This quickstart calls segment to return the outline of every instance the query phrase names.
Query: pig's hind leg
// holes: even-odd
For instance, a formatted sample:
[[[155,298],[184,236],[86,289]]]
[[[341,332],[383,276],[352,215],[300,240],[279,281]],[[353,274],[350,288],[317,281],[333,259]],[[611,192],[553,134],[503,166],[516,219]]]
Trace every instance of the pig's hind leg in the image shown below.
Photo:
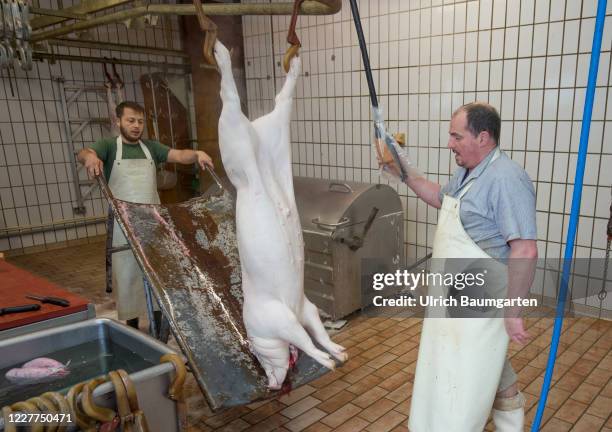
[[[327,353],[318,349],[312,341],[309,335],[299,322],[292,312],[287,323],[286,321],[280,332],[280,337],[287,341],[293,346],[298,348],[322,365],[331,370],[335,369],[335,363]]]
[[[330,369],[335,369],[335,363],[328,354],[318,349],[312,342],[308,334],[301,325],[292,311],[280,301],[273,300],[259,305],[257,309],[260,313],[251,313],[256,311],[249,308],[245,309],[245,323],[254,352],[268,376],[270,389],[278,389],[282,385],[291,362],[290,345],[300,349],[319,363]]]
[[[304,296],[304,301],[302,313],[302,321],[304,326],[317,342],[322,346],[339,361],[345,362],[348,358],[345,348],[335,343],[331,340],[320,319],[317,307]]]

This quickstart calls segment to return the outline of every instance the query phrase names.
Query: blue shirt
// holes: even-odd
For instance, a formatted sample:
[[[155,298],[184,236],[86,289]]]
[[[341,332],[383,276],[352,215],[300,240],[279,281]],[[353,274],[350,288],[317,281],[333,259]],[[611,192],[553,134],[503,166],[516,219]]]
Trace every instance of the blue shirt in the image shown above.
[[[517,239],[537,239],[536,212],[536,197],[533,185],[526,171],[502,152],[496,160],[490,162],[495,152],[495,148],[466,176],[467,169],[460,167],[456,170],[448,184],[441,188],[440,197],[441,202],[445,194],[456,197],[473,178],[474,183],[461,199],[460,212],[461,221],[468,235],[488,254],[494,258],[503,259],[507,258],[510,252],[509,241]]]

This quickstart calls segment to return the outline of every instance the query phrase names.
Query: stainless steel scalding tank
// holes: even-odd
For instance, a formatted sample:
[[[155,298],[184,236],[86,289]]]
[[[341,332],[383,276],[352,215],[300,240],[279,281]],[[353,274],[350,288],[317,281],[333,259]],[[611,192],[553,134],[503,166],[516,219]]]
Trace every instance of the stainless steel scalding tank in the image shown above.
[[[334,320],[341,318],[361,308],[367,303],[371,293],[362,282],[362,260],[371,258],[386,264],[386,271],[394,271],[404,265],[404,234],[403,211],[400,199],[396,191],[387,185],[337,181],[300,177],[293,177],[296,201],[301,220],[305,245],[305,293],[309,299]]]

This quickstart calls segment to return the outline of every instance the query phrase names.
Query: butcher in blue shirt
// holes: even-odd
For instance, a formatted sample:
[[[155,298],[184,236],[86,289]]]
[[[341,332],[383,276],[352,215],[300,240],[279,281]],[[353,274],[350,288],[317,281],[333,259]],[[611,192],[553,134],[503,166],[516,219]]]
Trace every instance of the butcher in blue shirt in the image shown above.
[[[449,183],[443,186],[427,180],[410,162],[404,149],[394,144],[402,169],[394,162],[383,166],[383,170],[402,179],[423,201],[440,210],[432,255],[432,259],[483,259],[497,264],[504,270],[496,275],[502,281],[508,297],[527,296],[534,277],[536,246],[536,201],[534,187],[525,170],[501,151],[499,146],[501,119],[495,108],[484,102],[473,102],[458,108],[453,114],[450,122],[448,147],[453,153],[458,166]],[[504,318],[452,318],[425,318],[421,337],[411,404],[409,427],[412,432],[482,431],[485,426],[492,408],[496,430],[502,432],[522,432],[524,427],[524,398],[517,388],[517,377],[507,358],[508,341],[524,344],[528,337],[517,308],[504,309]]]

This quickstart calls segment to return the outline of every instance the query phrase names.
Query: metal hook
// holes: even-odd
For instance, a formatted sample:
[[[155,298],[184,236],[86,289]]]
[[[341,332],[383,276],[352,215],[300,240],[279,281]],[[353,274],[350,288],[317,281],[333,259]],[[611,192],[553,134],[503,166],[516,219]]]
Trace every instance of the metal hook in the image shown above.
[[[10,64],[10,60],[7,54],[6,47],[2,44],[0,44],[0,69],[9,67]]]
[[[10,4],[12,16],[14,24],[14,30],[15,38],[19,40],[23,38],[22,27],[22,22],[19,5],[16,0],[12,0]]]
[[[22,64],[22,68],[27,71],[31,71],[33,69],[33,65],[32,50],[27,41],[22,44],[24,45],[25,57],[25,62],[26,63]]]
[[[302,46],[298,44],[299,45],[290,45],[285,54],[283,60],[283,66],[286,73],[288,73],[289,72],[290,64],[291,59],[297,55],[300,47]]]
[[[214,55],[214,46],[217,39],[217,29],[215,24],[215,28],[207,31],[205,37],[203,48],[203,55],[205,59],[208,63],[212,65],[216,65],[216,61]]]
[[[105,85],[109,84],[111,89],[112,88],[115,87],[115,83],[113,79],[108,71],[107,66],[107,61],[110,62],[110,60],[106,57],[104,57],[105,62],[102,63],[105,76],[106,76],[106,80]]]
[[[116,69],[115,58],[113,58],[113,62],[111,64],[113,70],[114,78],[114,82],[116,87],[122,88],[124,87],[124,83],[117,71]]]
[[[5,22],[3,6],[1,0],[0,3],[0,39],[4,39],[5,37]],[[8,28],[6,32],[6,37],[10,36],[9,35],[8,32]]]
[[[22,28],[22,34],[23,40],[29,40],[31,35],[32,31],[29,19],[29,5],[27,1],[19,0],[21,14]]]
[[[5,37],[7,36],[11,36],[11,35],[14,31],[14,25],[11,8],[11,4],[6,1],[2,3],[5,27]]]
[[[23,70],[28,71],[32,70],[33,66],[32,59],[32,51],[30,48],[28,43],[17,40],[16,42],[15,55],[14,60],[15,64],[23,69]]]
[[[214,22],[204,15],[201,0],[193,0],[200,27],[205,33],[205,39],[203,45],[203,56],[207,63],[212,65],[216,65],[216,61],[213,53],[215,44],[217,37],[217,26]]]
[[[287,35],[287,41],[290,45],[285,54],[283,61],[283,66],[286,73],[289,73],[290,63],[291,59],[297,55],[300,47],[301,47],[301,43],[296,33],[295,29],[300,8],[304,0],[295,0],[293,11],[290,24]]]
[[[15,48],[15,55],[13,59],[14,63],[15,64],[19,67],[24,68],[26,59],[26,55],[25,51],[21,45],[17,45]]]

